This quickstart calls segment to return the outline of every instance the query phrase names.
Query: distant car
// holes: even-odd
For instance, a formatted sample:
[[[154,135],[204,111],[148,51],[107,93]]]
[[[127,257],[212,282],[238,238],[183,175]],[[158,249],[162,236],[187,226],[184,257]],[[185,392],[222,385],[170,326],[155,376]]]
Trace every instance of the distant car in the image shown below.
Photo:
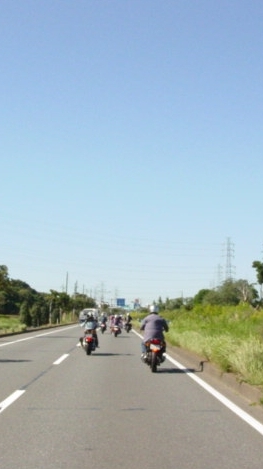
[[[79,318],[79,322],[82,323],[86,321],[88,313],[91,313],[94,317],[94,318],[98,319],[98,313],[99,315],[98,309],[94,308],[86,308],[81,311],[80,310]]]

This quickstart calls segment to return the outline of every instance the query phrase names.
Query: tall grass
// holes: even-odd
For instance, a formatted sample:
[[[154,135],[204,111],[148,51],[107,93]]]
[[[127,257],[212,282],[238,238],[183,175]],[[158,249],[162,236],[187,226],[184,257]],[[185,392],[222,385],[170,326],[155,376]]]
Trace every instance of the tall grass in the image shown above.
[[[215,307],[209,306],[203,307],[199,306],[190,311],[183,310],[177,310],[172,313],[162,315],[167,318],[170,316],[170,329],[166,336],[168,342],[172,344],[194,352],[204,357],[208,360],[216,364],[225,372],[232,372],[236,373],[240,380],[251,384],[263,386],[263,312],[255,310],[248,305],[244,305],[236,307]]]
[[[19,315],[0,315],[0,334],[4,334],[22,332],[27,330],[28,329],[26,325],[22,323],[21,324],[21,319]],[[74,313],[70,312],[71,313],[63,313],[61,317],[61,321],[57,324],[68,324],[72,323],[77,322],[78,319]],[[43,327],[47,326],[48,325],[43,325]]]
[[[25,324],[21,324],[21,322],[19,316],[13,315],[0,315],[0,334],[4,334],[18,332],[24,331],[26,328]]]

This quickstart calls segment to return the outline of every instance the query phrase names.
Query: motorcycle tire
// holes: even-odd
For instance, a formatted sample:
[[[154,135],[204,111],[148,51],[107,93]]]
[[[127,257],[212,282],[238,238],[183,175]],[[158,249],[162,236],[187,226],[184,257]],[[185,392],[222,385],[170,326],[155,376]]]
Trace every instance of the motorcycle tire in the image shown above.
[[[150,364],[151,370],[152,372],[156,372],[157,370],[157,357],[156,353],[151,353],[151,360]]]
[[[89,355],[91,355],[92,350],[92,346],[90,345],[88,345],[86,350],[86,354]]]

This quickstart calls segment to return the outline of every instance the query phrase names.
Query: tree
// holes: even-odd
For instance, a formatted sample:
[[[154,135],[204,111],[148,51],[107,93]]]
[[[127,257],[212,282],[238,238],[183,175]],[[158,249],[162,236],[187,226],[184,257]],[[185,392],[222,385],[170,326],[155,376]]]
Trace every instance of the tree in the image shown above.
[[[194,305],[201,304],[204,302],[204,298],[212,291],[209,289],[202,289],[194,296],[193,301]]]
[[[85,308],[96,308],[96,301],[92,298],[84,294],[76,293],[75,292],[72,298],[72,308],[77,311],[80,311]]]
[[[252,304],[257,297],[257,292],[254,287],[245,280],[241,279],[237,281],[232,280],[228,278],[221,286],[214,290],[201,290],[196,296],[194,301],[202,299],[201,304],[222,305],[236,305],[242,302],[247,302]]]
[[[179,309],[184,305],[184,301],[182,297],[172,299],[166,298],[165,305],[165,309],[168,310],[172,310]]]
[[[165,306],[162,300],[161,296],[160,295],[157,303],[157,304],[159,308],[160,312],[161,311],[165,309]]]
[[[9,313],[8,308],[8,288],[9,284],[8,271],[7,267],[4,265],[0,265],[0,314],[7,314]]]
[[[263,276],[263,263],[259,261],[253,261],[252,266],[252,267],[256,269],[257,275],[257,279],[258,283],[260,286],[260,300],[262,300],[262,294]]]
[[[41,307],[39,304],[35,303],[30,310],[30,314],[32,319],[32,326],[35,327],[39,327],[41,324]]]
[[[29,307],[27,303],[25,302],[21,305],[20,312],[20,322],[28,327],[30,327],[32,324],[32,318],[31,316]]]
[[[0,290],[1,290],[6,287],[9,281],[8,273],[8,269],[7,266],[3,265],[0,265]]]
[[[238,296],[242,302],[247,303],[252,303],[257,299],[258,295],[258,293],[253,284],[249,284],[247,280],[241,279],[237,281],[236,282],[236,287]]]

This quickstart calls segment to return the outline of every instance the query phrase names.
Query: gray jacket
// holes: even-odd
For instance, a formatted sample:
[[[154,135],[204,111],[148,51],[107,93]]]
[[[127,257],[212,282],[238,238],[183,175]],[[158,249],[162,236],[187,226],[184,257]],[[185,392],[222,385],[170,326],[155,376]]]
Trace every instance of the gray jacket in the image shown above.
[[[157,314],[156,313],[152,313],[145,317],[141,325],[140,330],[144,330],[144,337],[143,341],[145,342],[153,338],[158,338],[162,340],[164,340],[164,336],[163,331],[164,331],[168,332],[169,328],[167,322],[161,317]]]

